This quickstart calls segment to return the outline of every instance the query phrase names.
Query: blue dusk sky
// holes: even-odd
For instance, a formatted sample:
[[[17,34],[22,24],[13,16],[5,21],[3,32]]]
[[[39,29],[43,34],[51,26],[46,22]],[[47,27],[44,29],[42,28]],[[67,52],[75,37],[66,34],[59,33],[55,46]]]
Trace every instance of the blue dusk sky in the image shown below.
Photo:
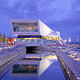
[[[68,39],[70,37],[73,39],[71,40],[76,40],[76,38],[78,38],[80,42],[80,0],[0,0],[0,32],[3,32],[4,34],[4,31],[7,36],[11,35],[12,36],[10,25],[10,19],[40,19],[42,21],[48,26],[52,29],[56,31],[60,31],[61,35],[63,39]]]

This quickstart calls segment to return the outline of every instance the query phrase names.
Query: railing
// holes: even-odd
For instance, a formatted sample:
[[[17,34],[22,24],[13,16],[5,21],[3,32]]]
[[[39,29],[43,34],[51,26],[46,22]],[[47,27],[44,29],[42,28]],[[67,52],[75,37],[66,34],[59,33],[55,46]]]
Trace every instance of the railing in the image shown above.
[[[80,53],[79,53],[75,51],[73,51],[70,49],[67,50],[63,48],[64,49],[58,49],[56,54],[59,60],[59,62],[60,62],[62,67],[64,71],[65,74],[66,72],[66,76],[67,74],[70,79],[71,80],[80,80],[80,66],[79,68],[80,64]],[[77,61],[76,58],[79,58]]]
[[[25,50],[24,46],[20,46],[22,45],[18,46],[13,47],[15,48],[10,49],[6,49],[0,52],[0,80],[1,80],[1,79],[4,75],[5,74],[7,73],[5,72],[6,70],[7,69],[14,63],[23,57],[26,53],[26,48]]]

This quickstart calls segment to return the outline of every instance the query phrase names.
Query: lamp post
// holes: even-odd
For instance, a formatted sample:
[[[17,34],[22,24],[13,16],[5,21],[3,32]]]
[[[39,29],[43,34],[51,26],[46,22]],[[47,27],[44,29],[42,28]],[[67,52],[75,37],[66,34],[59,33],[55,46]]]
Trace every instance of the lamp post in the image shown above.
[[[71,37],[69,37],[69,43],[71,43]]]

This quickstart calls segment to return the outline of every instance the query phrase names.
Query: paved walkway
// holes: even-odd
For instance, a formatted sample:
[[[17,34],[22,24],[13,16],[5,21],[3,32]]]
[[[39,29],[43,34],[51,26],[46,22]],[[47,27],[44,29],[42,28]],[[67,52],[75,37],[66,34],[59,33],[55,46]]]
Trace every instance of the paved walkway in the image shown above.
[[[60,50],[57,54],[57,55],[60,59],[61,60],[63,65],[64,65],[65,69],[67,69],[67,72],[71,78],[72,78],[73,75],[74,79],[74,80],[75,80],[75,78],[78,80],[80,80],[80,52],[75,51],[71,50],[66,51],[61,49],[61,53]],[[65,51],[65,52],[64,53],[64,51]],[[73,79],[72,79],[72,80],[73,80]]]
[[[25,52],[25,51],[23,47],[16,47],[18,48],[11,49],[11,52],[10,50],[6,51],[4,49],[4,52],[0,54],[0,77],[1,79],[2,75],[8,67],[12,65],[16,60],[16,58],[18,58],[22,56],[26,53]],[[22,55],[22,54],[23,54],[23,55]]]
[[[22,47],[18,47],[18,48],[7,49],[0,52],[0,68],[2,66],[7,62],[14,58],[20,54],[20,51],[24,50],[23,49]]]

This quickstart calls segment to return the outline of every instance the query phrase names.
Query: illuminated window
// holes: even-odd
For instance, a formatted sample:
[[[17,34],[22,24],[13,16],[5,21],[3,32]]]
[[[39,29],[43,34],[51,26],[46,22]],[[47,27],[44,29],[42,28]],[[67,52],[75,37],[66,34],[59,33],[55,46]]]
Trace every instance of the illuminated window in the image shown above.
[[[38,31],[37,27],[37,23],[13,23],[13,28],[14,32],[37,32]]]
[[[37,65],[33,64],[29,65],[23,64],[15,64],[13,67],[12,73],[37,73]]]

